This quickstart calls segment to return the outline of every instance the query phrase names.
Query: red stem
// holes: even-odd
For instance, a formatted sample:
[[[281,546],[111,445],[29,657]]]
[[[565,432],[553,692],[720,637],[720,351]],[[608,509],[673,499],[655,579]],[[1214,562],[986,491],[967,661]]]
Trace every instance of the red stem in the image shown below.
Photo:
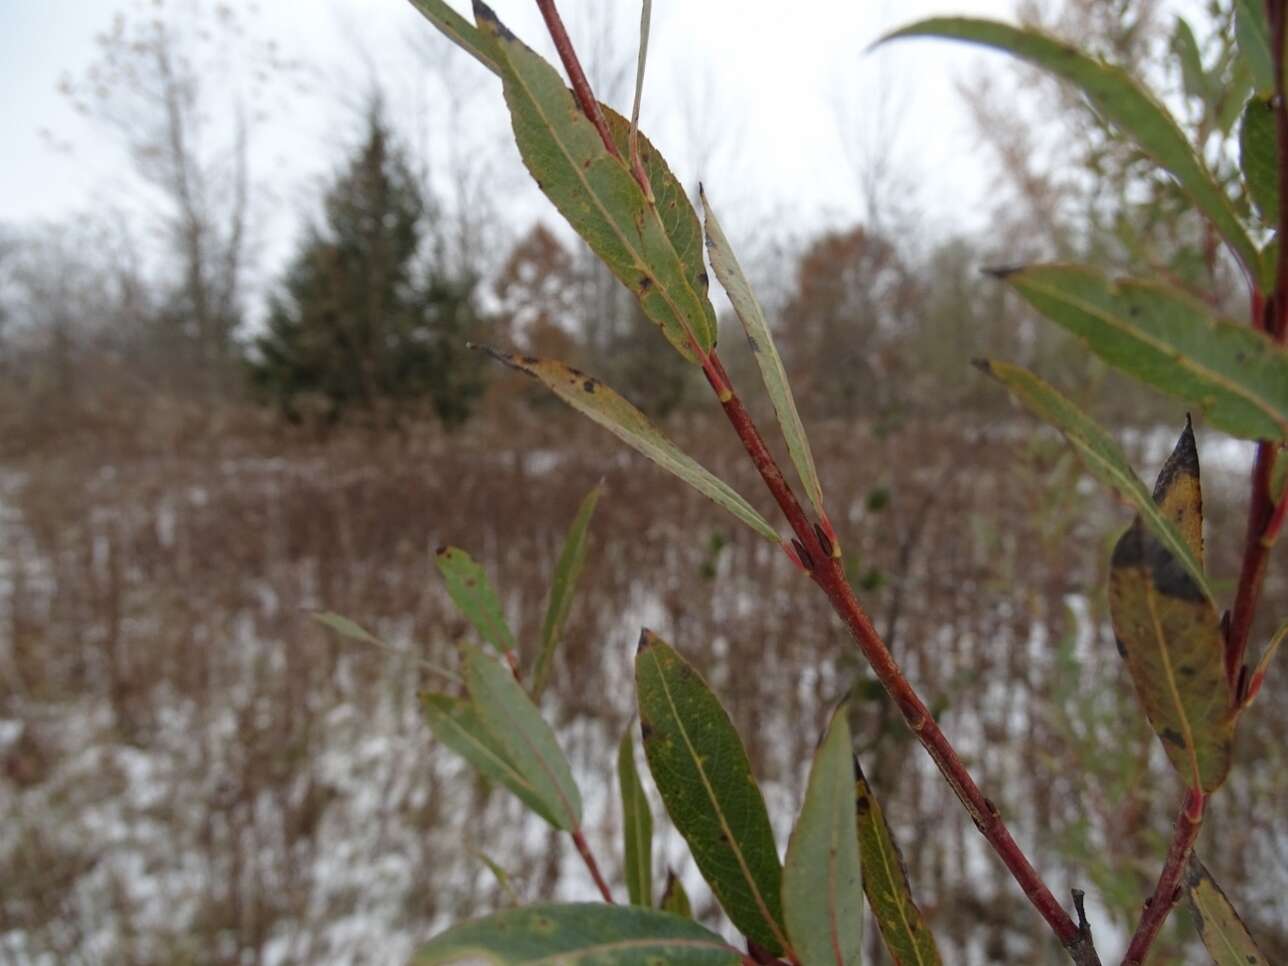
[[[1180,880],[1190,853],[1200,831],[1205,802],[1205,795],[1197,789],[1189,789],[1177,818],[1174,835],[1154,893],[1146,903],[1144,912],[1124,958],[1122,966],[1142,966],[1149,950],[1180,894]]]
[[[614,904],[611,892],[599,869],[596,861],[588,845],[580,828],[572,831],[571,835],[577,849],[589,871],[605,902],[610,904]]]
[[[607,151],[621,161],[621,155],[612,137],[599,104],[594,95],[556,6],[554,0],[537,0],[537,5],[545,21],[549,33],[567,73],[576,99],[584,114],[596,128]]]
[[[970,815],[977,827],[1078,966],[1100,966],[1087,926],[1076,924],[1056,899],[1013,838],[995,805],[984,796],[928,709],[903,674],[858,601],[845,575],[843,564],[820,529],[812,525],[738,396],[734,392],[724,369],[714,350],[703,365],[704,372],[716,393],[729,420],[773,496],[788,519],[797,538],[797,552],[811,578],[822,589],[896,706]]]

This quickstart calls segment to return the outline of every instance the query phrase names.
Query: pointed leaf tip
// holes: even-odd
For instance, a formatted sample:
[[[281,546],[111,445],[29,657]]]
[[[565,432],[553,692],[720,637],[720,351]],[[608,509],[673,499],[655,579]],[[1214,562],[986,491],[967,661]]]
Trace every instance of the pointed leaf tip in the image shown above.
[[[641,631],[637,644],[637,654],[642,653],[647,650],[655,644],[657,639],[656,635],[650,629],[644,628]]]
[[[1000,280],[1004,280],[1013,275],[1023,270],[1023,266],[986,266],[980,270],[985,275]]]
[[[983,357],[977,357],[970,360],[971,365],[987,375],[992,375],[993,373],[991,360]]]

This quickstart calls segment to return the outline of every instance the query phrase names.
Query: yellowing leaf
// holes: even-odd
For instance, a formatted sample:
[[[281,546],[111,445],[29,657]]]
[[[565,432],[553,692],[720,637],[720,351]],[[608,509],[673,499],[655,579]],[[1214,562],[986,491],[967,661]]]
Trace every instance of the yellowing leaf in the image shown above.
[[[1245,925],[1221,889],[1195,853],[1191,852],[1183,882],[1191,911],[1202,940],[1216,966],[1270,966],[1270,961],[1260,952]]]

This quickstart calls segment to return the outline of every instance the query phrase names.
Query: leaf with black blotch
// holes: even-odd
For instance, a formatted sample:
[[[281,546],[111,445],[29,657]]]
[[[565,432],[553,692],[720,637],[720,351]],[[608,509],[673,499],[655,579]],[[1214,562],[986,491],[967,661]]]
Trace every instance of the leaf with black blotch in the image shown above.
[[[498,594],[487,577],[486,572],[465,551],[455,547],[440,547],[436,552],[436,563],[443,577],[450,597],[482,637],[502,654],[516,653],[515,640],[505,618]]]
[[[492,72],[499,75],[502,69],[493,54],[488,50],[478,29],[442,0],[410,0],[413,6],[442,33],[458,46],[470,54]]]
[[[1203,411],[1215,426],[1242,438],[1272,440],[1288,438],[1288,351],[1261,331],[1216,315],[1210,306],[1180,290],[1154,280],[1114,279],[1086,265],[1042,264],[994,273],[1049,319],[1081,339],[1090,350],[1112,366]]]
[[[489,733],[493,735],[508,760],[541,800],[558,828],[572,832],[580,827],[582,808],[581,797],[567,761],[552,730],[510,670],[475,647],[466,645],[464,649],[466,679],[473,707]]]
[[[652,817],[648,800],[635,767],[633,744],[629,727],[620,741],[618,751],[618,775],[623,814],[624,870],[630,903],[637,905],[652,906]]]
[[[1116,638],[1147,716],[1174,767],[1188,786],[1210,793],[1223,784],[1231,763],[1235,717],[1231,691],[1224,667],[1224,637],[1216,608],[1167,546],[1153,536],[1138,517],[1115,546],[1111,562],[1109,589],[1110,610]],[[1193,549],[1201,553],[1201,496],[1198,460],[1191,429],[1187,427],[1157,481],[1153,501],[1176,523]]]
[[[685,918],[692,919],[693,915],[690,901],[682,882],[672,869],[668,869],[666,885],[659,903],[659,909]]]
[[[661,963],[675,963],[687,966],[737,966],[743,958],[720,937],[688,919],[655,910],[598,903],[542,904],[507,910],[476,920],[456,925],[421,948],[412,961],[415,966],[438,966],[452,963],[555,964],[566,966],[654,966]]]
[[[652,183],[656,203],[651,205],[625,159],[629,156],[630,122],[607,120],[619,157],[609,152],[594,126],[581,112],[559,72],[511,33],[485,4],[475,2],[475,17],[485,50],[498,63],[516,142],[526,166],[543,192],[620,281],[635,294],[646,316],[659,325],[665,337],[686,360],[696,363],[716,345],[716,317],[707,295],[700,231],[694,210],[668,170],[665,185],[654,182],[654,172],[665,166],[655,148],[640,136],[639,153]],[[623,123],[624,151],[614,124]]]
[[[784,918],[795,955],[802,966],[857,966],[862,960],[863,893],[858,842],[854,824],[852,797],[855,777],[846,704],[836,709],[812,763],[801,811],[791,835],[784,864],[782,886]]]
[[[1183,881],[1189,907],[1202,940],[1216,966],[1269,966],[1270,962],[1260,951],[1243,922],[1220,887],[1195,853],[1191,852]]]
[[[541,646],[532,679],[532,694],[534,701],[538,701],[549,681],[555,651],[572,602],[573,592],[584,564],[589,523],[603,489],[599,483],[585,496],[569,529],[553,576],[541,636]]]
[[[563,827],[557,811],[515,766],[498,740],[488,729],[470,702],[442,694],[425,694],[423,700],[427,721],[436,738],[471,764],[483,777],[508,789],[536,814],[556,828]]]
[[[749,759],[728,714],[697,671],[651,631],[643,631],[635,661],[638,705],[643,743],[650,771],[672,822],[688,844],[695,861],[735,928],[776,956],[789,947],[783,922],[781,898],[782,869],[762,794],[752,774]]]
[[[864,891],[886,948],[896,966],[933,966],[942,962],[934,939],[912,895],[905,865],[881,806],[856,759],[854,765],[856,776],[854,794],[857,831],[861,860]]]
[[[744,498],[682,451],[670,440],[636,407],[602,382],[560,362],[502,352],[485,347],[485,351],[502,363],[534,377],[572,407],[607,429],[620,439],[712,500],[767,539],[777,543],[781,540],[773,527]]]
[[[932,36],[966,41],[1005,51],[1043,69],[1078,88],[1101,116],[1114,125],[1178,182],[1182,189],[1225,239],[1250,276],[1257,272],[1257,250],[1230,200],[1166,107],[1124,70],[1091,57],[1068,44],[1040,32],[990,20],[959,17],[943,17],[924,20],[899,29],[882,38],[882,42],[905,37]]]

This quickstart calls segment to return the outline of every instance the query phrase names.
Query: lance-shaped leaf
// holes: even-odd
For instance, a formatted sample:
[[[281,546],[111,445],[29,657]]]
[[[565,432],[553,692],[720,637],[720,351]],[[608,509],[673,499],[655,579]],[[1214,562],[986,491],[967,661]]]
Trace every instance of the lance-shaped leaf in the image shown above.
[[[1190,909],[1202,940],[1217,966],[1269,966],[1270,960],[1261,953],[1243,922],[1220,887],[1195,853],[1191,852],[1183,882]]]
[[[708,251],[715,274],[728,295],[746,335],[783,433],[789,452],[809,499],[820,517],[824,516],[822,492],[812,453],[784,367],[761,307],[709,203],[704,190],[700,188]]]
[[[1263,0],[1235,0],[1236,34],[1240,53],[1252,72],[1257,90],[1263,93],[1270,93],[1274,87],[1274,74],[1269,27]]]
[[[1028,301],[1054,322],[1082,339],[1095,354],[1128,374],[1203,410],[1217,427],[1242,438],[1276,440],[1288,437],[1288,351],[1258,330],[1215,316],[1206,304],[1162,283],[1128,279],[1113,281],[1100,272],[1082,265],[1038,265],[997,273]]]
[[[682,451],[655,427],[641,411],[600,381],[562,363],[502,352],[487,347],[487,352],[499,361],[537,379],[567,403],[607,429],[630,446],[681,479],[771,541],[780,542],[777,532],[744,498]]]
[[[1249,675],[1246,690],[1246,694],[1242,704],[1245,709],[1257,697],[1265,681],[1269,666],[1281,644],[1288,635],[1288,621],[1284,621],[1280,626],[1264,650],[1255,667]]]
[[[1147,155],[1170,174],[1225,239],[1251,276],[1257,271],[1256,249],[1229,199],[1164,106],[1125,71],[1088,56],[1068,44],[1040,32],[990,20],[966,18],[930,18],[900,29],[886,36],[882,42],[902,37],[931,36],[962,40],[1006,51],[1047,71],[1078,88],[1101,116],[1119,128]]]
[[[735,927],[776,956],[789,946],[783,924],[781,901],[782,871],[764,800],[752,774],[748,757],[727,713],[696,670],[650,630],[642,633],[635,665],[641,731],[648,765],[673,824],[685,839],[697,865]]]
[[[501,68],[493,54],[487,47],[479,30],[442,0],[409,0],[415,8],[447,37],[494,73],[501,74]]]
[[[585,496],[569,529],[554,574],[542,628],[541,647],[533,675],[532,692],[534,700],[539,700],[548,682],[553,665],[553,658],[572,602],[575,586],[584,564],[589,523],[602,491],[602,484],[596,486]]]
[[[623,813],[624,869],[630,903],[637,905],[652,906],[652,817],[647,798],[635,767],[633,744],[629,727],[620,741],[618,752],[618,774]]]
[[[676,963],[688,966],[736,966],[743,957],[719,937],[690,920],[655,910],[598,903],[540,904],[505,911],[453,927],[421,948],[413,961],[418,966],[435,966],[448,963],[555,964],[566,966],[653,966],[660,963]]]
[[[1177,17],[1170,45],[1181,66],[1183,86],[1186,94],[1201,101],[1206,101],[1209,95],[1207,75],[1203,68],[1200,50],[1192,29],[1183,17]]]
[[[1117,641],[1151,725],[1160,737],[1169,759],[1188,785],[1211,793],[1222,784],[1230,767],[1234,728],[1233,698],[1224,668],[1224,639],[1217,610],[1169,549],[1144,528],[1139,517],[1116,545],[1112,556],[1109,589],[1110,610]],[[1178,522],[1192,549],[1202,523],[1198,460],[1192,433],[1188,426],[1156,481],[1154,500],[1164,512]]]
[[[508,872],[498,863],[485,853],[480,851],[470,849],[471,853],[487,868],[501,889],[509,905],[516,906],[521,904],[520,898],[512,883]]]
[[[684,358],[695,363],[715,346],[716,316],[706,293],[706,274],[702,259],[700,229],[691,206],[681,192],[654,183],[655,204],[650,204],[624,159],[629,156],[630,124],[619,117],[610,126],[625,124],[618,158],[608,151],[591,122],[585,118],[558,72],[505,28],[490,9],[476,1],[475,15],[485,48],[499,65],[515,138],[524,161],[540,188],[609,268],[637,297],[643,310]],[[666,167],[651,144],[640,138],[639,152],[652,182],[654,170]],[[675,186],[674,177],[667,171],[664,180]]]
[[[691,919],[693,915],[690,901],[682,882],[672,869],[668,868],[666,885],[659,903],[659,908],[672,914]]]
[[[905,865],[882,809],[856,758],[854,803],[864,891],[885,946],[896,966],[936,966],[942,962],[933,936],[912,896]]]
[[[494,737],[508,760],[545,805],[556,826],[564,830],[573,831],[580,827],[582,807],[581,798],[567,761],[559,747],[555,735],[527,694],[508,669],[475,647],[465,646],[464,651],[467,683],[474,708],[485,727]]]
[[[783,911],[791,944],[802,966],[850,966],[861,962],[863,899],[858,842],[854,826],[853,795],[855,776],[846,705],[842,705],[835,713],[814,758],[800,814],[789,841],[783,873]]]
[[[485,778],[508,789],[535,813],[557,828],[563,828],[558,809],[544,798],[512,762],[498,740],[487,728],[470,702],[440,694],[425,694],[423,700],[427,721],[435,737],[466,760]]]
[[[1239,137],[1240,165],[1248,192],[1263,221],[1274,228],[1278,223],[1278,157],[1274,111],[1269,96],[1257,96],[1248,100],[1242,118]]]
[[[450,597],[481,636],[503,654],[514,652],[516,648],[515,640],[505,619],[498,595],[481,567],[463,550],[453,547],[440,547],[436,552],[436,563],[443,577]]]
[[[1202,564],[1176,526],[1158,507],[1116,443],[1100,426],[1073,403],[1040,378],[1021,367],[992,360],[980,360],[975,364],[1004,385],[1031,412],[1060,431],[1079,455],[1089,471],[1121,496],[1138,512],[1150,531],[1173,552],[1195,584],[1210,598],[1212,594],[1205,577]]]

